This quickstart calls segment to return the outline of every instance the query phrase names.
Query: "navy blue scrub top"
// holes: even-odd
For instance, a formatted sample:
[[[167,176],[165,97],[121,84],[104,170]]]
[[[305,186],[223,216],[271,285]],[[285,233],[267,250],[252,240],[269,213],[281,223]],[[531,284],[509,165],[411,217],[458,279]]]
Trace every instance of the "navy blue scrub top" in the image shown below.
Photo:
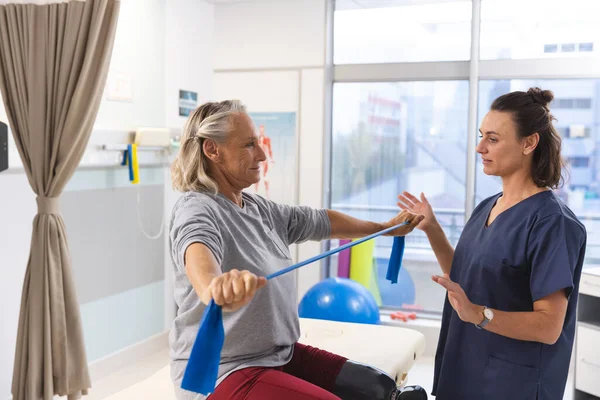
[[[499,214],[490,226],[486,226],[488,217],[501,193],[486,199],[478,205],[465,226],[455,250],[450,277],[462,287],[472,303],[510,312],[533,312],[533,302],[564,288],[569,300],[563,329],[559,339],[554,345],[511,339],[461,321],[446,298],[439,341],[435,361],[433,393],[438,400],[558,400],[563,398],[575,332],[577,298],[586,242],[586,229],[567,206],[551,191],[544,191],[530,197]]]

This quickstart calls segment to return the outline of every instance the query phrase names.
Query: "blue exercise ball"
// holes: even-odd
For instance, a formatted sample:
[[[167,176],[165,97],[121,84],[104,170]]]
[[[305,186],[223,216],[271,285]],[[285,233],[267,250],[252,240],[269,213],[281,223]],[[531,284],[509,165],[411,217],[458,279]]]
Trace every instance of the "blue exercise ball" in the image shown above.
[[[410,274],[404,267],[400,269],[397,283],[393,284],[385,278],[388,266],[388,259],[377,259],[379,289],[382,301],[386,306],[399,307],[403,307],[407,305],[412,305],[415,303],[416,297],[415,283]]]
[[[372,294],[364,287],[360,284],[348,278],[328,278],[314,285],[304,296],[299,305],[299,316],[305,318],[322,319],[336,321],[370,324],[379,324],[380,320],[379,308]]]

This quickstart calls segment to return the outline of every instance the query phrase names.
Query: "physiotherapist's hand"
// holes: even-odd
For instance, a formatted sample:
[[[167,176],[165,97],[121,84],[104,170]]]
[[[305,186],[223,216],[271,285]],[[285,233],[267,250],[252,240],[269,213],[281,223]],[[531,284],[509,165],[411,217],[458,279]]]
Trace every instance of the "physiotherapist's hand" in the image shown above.
[[[408,234],[413,231],[416,226],[423,220],[424,216],[406,210],[402,210],[402,211],[389,221],[383,224],[382,224],[384,229],[400,224],[404,222],[409,222],[409,224],[402,226],[387,233],[385,236],[404,236]]]
[[[451,305],[457,313],[460,319],[465,322],[477,324],[481,323],[483,320],[483,315],[479,306],[473,304],[468,298],[461,286],[450,279],[448,274],[444,274],[444,276],[440,276],[436,275],[432,276],[432,280],[446,289],[448,294],[448,299]]]
[[[266,278],[258,276],[246,270],[241,271],[234,269],[221,275],[217,276],[212,279],[208,288],[208,292],[217,305],[222,306],[223,311],[236,311],[249,303],[254,296],[257,290],[263,287],[267,284]]]
[[[408,192],[404,191],[403,193],[398,195],[398,200],[397,205],[403,210],[405,210],[425,216],[417,227],[417,228],[425,232],[432,226],[437,225],[437,220],[430,204],[423,193],[420,194],[420,199]]]

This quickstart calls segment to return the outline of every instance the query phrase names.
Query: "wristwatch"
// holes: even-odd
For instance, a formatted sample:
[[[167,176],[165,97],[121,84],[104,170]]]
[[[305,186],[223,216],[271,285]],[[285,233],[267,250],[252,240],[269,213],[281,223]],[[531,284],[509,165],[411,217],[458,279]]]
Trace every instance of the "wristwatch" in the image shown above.
[[[493,311],[491,309],[484,306],[483,316],[484,318],[482,322],[480,323],[475,325],[478,329],[482,329],[493,319],[494,315]]]

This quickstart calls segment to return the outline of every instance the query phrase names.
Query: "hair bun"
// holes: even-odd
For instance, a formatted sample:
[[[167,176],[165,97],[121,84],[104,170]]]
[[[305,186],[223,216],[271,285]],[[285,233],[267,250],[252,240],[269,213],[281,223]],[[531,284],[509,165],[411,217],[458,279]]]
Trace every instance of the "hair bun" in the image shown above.
[[[554,99],[554,95],[552,91],[548,90],[543,90],[537,87],[532,87],[526,92],[531,95],[534,101],[545,107],[547,107],[550,102]]]

